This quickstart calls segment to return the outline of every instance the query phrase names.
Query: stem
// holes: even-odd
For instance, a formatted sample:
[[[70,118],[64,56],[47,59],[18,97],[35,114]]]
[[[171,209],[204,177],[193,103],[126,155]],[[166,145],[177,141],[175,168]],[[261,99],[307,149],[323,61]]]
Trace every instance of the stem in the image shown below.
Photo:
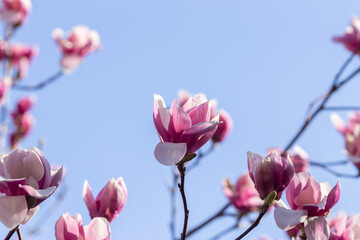
[[[335,161],[325,162],[321,163],[316,161],[310,160],[308,161],[310,165],[320,165],[331,166],[344,165],[350,162],[349,160],[345,160]]]
[[[54,82],[60,78],[62,75],[63,77],[63,72],[60,70],[52,76],[46,79],[35,85],[19,85],[15,83],[13,83],[12,88],[18,90],[28,91],[32,91],[39,90]]]
[[[332,85],[328,92],[325,95],[321,103],[313,113],[308,117],[295,135],[291,140],[286,146],[283,151],[282,156],[284,157],[286,153],[293,145],[295,143],[315,117],[325,108],[325,105],[333,94],[352,79],[353,79],[354,76],[360,72],[360,68],[358,68],[346,78],[338,84],[334,83]]]
[[[338,72],[335,76],[333,81],[333,85],[336,85],[337,82],[344,71],[349,64],[357,54],[358,52],[359,54],[360,48],[360,44],[355,50],[344,63],[341,67]]]
[[[173,170],[172,172],[173,176],[173,184],[170,190],[170,194],[171,210],[171,221],[170,226],[171,238],[174,240],[176,239],[176,227],[175,229],[176,223],[176,193],[175,188],[176,184],[178,181],[179,175],[176,171],[178,170],[174,169]]]
[[[322,110],[327,111],[356,111],[360,110],[360,106],[329,106],[331,107],[326,107]]]
[[[260,221],[265,214],[268,210],[270,206],[270,205],[265,203],[262,207],[260,211],[259,216],[257,218],[249,228],[243,233],[238,237],[234,240],[239,240],[246,236],[249,232],[251,232],[260,222]]]
[[[188,232],[186,236],[188,237],[205,226],[210,223],[214,220],[218,218],[219,217],[224,216],[224,213],[227,208],[232,204],[228,203],[223,207],[218,211],[218,212],[208,219],[199,225]]]
[[[356,175],[352,175],[344,173],[338,173],[337,171],[333,170],[326,165],[321,163],[310,161],[309,162],[310,164],[316,166],[323,168],[324,170],[338,177],[351,178],[359,178],[360,176],[360,172]]]
[[[187,202],[185,194],[184,186],[185,182],[185,174],[186,168],[184,167],[184,163],[180,163],[182,164],[178,165],[178,169],[180,173],[181,183],[178,184],[178,187],[180,191],[183,203],[184,211],[184,219],[183,230],[181,234],[181,240],[185,240],[187,228],[188,223],[189,211],[187,206]]]
[[[16,230],[18,236],[18,240],[22,240],[22,234],[21,236],[20,225]]]
[[[5,238],[4,240],[9,240],[15,232],[16,230],[17,232],[17,230],[19,226],[20,225],[17,226],[13,229],[10,231],[9,232]]]

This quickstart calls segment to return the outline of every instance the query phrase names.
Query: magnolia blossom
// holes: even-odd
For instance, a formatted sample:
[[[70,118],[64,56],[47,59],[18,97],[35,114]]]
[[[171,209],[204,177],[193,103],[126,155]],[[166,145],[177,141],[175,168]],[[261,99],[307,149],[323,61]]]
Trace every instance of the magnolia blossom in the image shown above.
[[[125,205],[127,197],[127,189],[125,184],[122,178],[118,178],[116,181],[113,177],[99,193],[95,201],[92,192],[87,180],[84,182],[83,193],[83,197],[89,211],[91,218],[100,217],[104,217],[110,222],[115,219]]]
[[[64,38],[64,32],[61,28],[56,28],[53,32],[53,37],[57,43],[63,55],[61,62],[62,70],[66,73],[70,73],[82,63],[84,57],[90,53],[100,49],[100,39],[99,35],[96,31],[90,30],[87,26],[81,25],[79,26],[75,26],[70,33],[67,38]]]
[[[11,78],[9,77],[5,77],[2,79],[0,79],[0,104],[3,104],[3,102],[7,93],[11,86]]]
[[[37,46],[30,46],[18,43],[12,44],[3,41],[1,42],[0,43],[0,60],[5,60],[9,61],[9,64],[14,67],[17,71],[16,77],[15,77],[14,81],[25,78],[27,75],[29,66],[31,62],[36,55],[38,55],[39,49]]]
[[[88,225],[84,227],[82,223],[82,218],[80,214],[76,214],[75,216],[71,216],[69,213],[65,213],[57,220],[55,227],[55,232],[56,240],[101,240],[110,239],[111,231],[109,222],[105,218],[97,217],[93,219]]]
[[[212,101],[211,118],[214,118],[218,113],[219,115],[219,119],[220,123],[211,140],[215,143],[221,142],[225,140],[229,135],[232,130],[233,126],[233,122],[231,117],[230,114],[223,109],[217,110],[217,102],[214,98]],[[182,107],[192,95],[193,94],[191,94],[184,90],[179,90],[178,94],[179,100],[179,106]]]
[[[351,22],[351,26],[348,26],[345,30],[345,32],[343,36],[338,36],[333,38],[334,41],[342,43],[349,51],[353,52],[358,51],[357,54],[359,54],[360,38],[360,18],[354,16]]]
[[[294,166],[295,172],[295,173],[307,171],[308,165],[309,167],[308,155],[300,146],[296,145],[295,145],[292,150],[288,151],[287,153],[291,160]],[[278,148],[272,148],[267,151],[269,153],[271,153],[273,151],[278,152],[276,153],[280,154],[282,153],[282,149]]]
[[[170,109],[167,109],[163,98],[159,95],[154,94],[154,100],[153,117],[156,129],[161,142],[157,144],[154,153],[155,157],[161,164],[168,165],[177,164],[186,156],[194,153],[207,142],[211,139],[216,130],[219,123],[219,114],[212,118],[211,117],[212,101],[208,101],[205,95],[201,94],[198,94],[191,97],[180,107],[178,101],[174,100]]]
[[[16,110],[11,114],[15,128],[14,133],[13,131],[10,135],[10,141],[11,149],[14,149],[23,138],[28,134],[32,127],[34,123],[34,119],[32,115],[31,115],[29,111],[34,103],[35,102],[34,98],[30,97],[23,97],[18,101]]]
[[[7,227],[11,229],[29,219],[36,211],[36,207],[43,201],[53,194],[62,179],[63,168],[54,169],[50,169],[50,165],[40,150],[34,147],[32,147],[27,150],[22,150],[18,149],[14,150],[8,155],[1,155],[0,168],[0,221]]]
[[[281,157],[278,153],[274,152],[270,153],[264,158],[257,154],[249,151],[247,154],[248,156],[248,166],[250,178],[251,178],[255,185],[255,187],[258,192],[261,199],[265,199],[271,192],[276,191],[276,200],[280,199],[283,192],[290,182],[294,174],[294,167],[292,162],[289,157],[289,156],[285,159]]]
[[[32,5],[30,0],[2,0],[2,4],[3,8],[0,11],[1,19],[5,22],[12,25],[17,26],[23,24],[32,8]]]
[[[360,214],[359,214],[352,216],[348,216],[344,213],[339,213],[336,217],[331,219],[328,221],[330,229],[330,240],[351,240],[360,239]]]
[[[263,202],[260,198],[258,193],[255,188],[254,184],[251,180],[248,173],[246,173],[241,176],[238,179],[235,186],[231,184],[228,178],[224,179],[223,184],[223,191],[225,195],[229,198],[231,204],[241,212],[247,212],[256,211],[262,207]]]
[[[331,120],[336,129],[344,136],[345,140],[345,152],[348,156],[350,160],[354,163],[357,168],[360,169],[360,113],[352,113],[349,118],[347,127],[342,119],[337,114],[333,113],[331,116]]]
[[[328,183],[324,182],[319,184],[307,171],[295,174],[286,191],[286,199],[291,209],[288,209],[286,205],[281,201],[278,202],[278,206],[275,208],[274,215],[277,226],[286,231],[291,229],[299,225],[303,225],[306,236],[308,240],[327,240],[330,236],[330,229],[326,217],[330,210],[338,201],[340,197],[340,184],[339,182],[331,189]]]

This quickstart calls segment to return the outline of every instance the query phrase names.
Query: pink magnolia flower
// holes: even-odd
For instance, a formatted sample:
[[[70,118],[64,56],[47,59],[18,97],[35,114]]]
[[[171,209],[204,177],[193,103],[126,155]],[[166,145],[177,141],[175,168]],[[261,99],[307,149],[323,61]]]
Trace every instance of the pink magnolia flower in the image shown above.
[[[64,38],[64,33],[62,29],[58,28],[53,31],[53,36],[63,54],[61,64],[64,73],[70,73],[82,63],[84,57],[90,53],[100,49],[100,39],[99,35],[96,31],[90,30],[87,26],[81,25],[74,27],[67,38]]]
[[[110,222],[115,219],[120,212],[123,208],[126,202],[127,196],[127,189],[125,184],[122,178],[118,178],[116,181],[113,177],[99,193],[95,201],[92,192],[87,180],[85,180],[83,190],[83,197],[89,211],[91,218],[100,217],[104,217]]]
[[[33,97],[22,97],[17,103],[17,113],[22,114],[23,114],[31,109],[31,108],[35,102],[35,98]]]
[[[15,80],[22,79],[26,77],[28,72],[29,66],[34,57],[38,55],[39,49],[37,46],[29,46],[21,44],[12,44],[10,47],[6,48],[6,56],[10,63],[11,64],[16,67],[17,71],[17,75]]]
[[[0,104],[3,104],[4,99],[7,93],[11,86],[11,78],[9,77],[5,77],[2,79],[0,79]]]
[[[255,188],[254,184],[251,180],[248,173],[246,173],[241,176],[238,179],[235,186],[231,184],[228,178],[224,179],[223,184],[223,191],[225,195],[229,198],[231,204],[236,208],[242,212],[247,212],[256,211],[262,207],[263,202],[260,198],[258,193]]]
[[[352,216],[348,216],[344,213],[339,213],[336,217],[331,219],[328,221],[330,229],[330,239],[328,240],[351,240],[360,239],[360,214],[359,214]]]
[[[345,152],[348,156],[349,158],[360,171],[360,113],[352,113],[349,118],[347,127],[342,119],[337,114],[333,113],[331,116],[331,120],[336,129],[345,137]]]
[[[231,117],[230,114],[223,109],[217,110],[217,101],[214,99],[212,99],[212,106],[210,119],[214,118],[215,116],[219,114],[219,121],[222,123],[218,125],[218,126],[212,138],[213,143],[218,143],[224,141],[229,135],[233,128],[233,122]],[[185,90],[179,90],[178,94],[179,102],[179,106],[182,107],[192,95]]]
[[[65,213],[57,220],[55,227],[55,232],[56,240],[99,240],[110,239],[111,231],[109,222],[105,218],[97,217],[91,220],[91,221],[88,225],[84,227],[82,223],[82,218],[80,214],[76,214],[75,216],[71,216],[69,213]]]
[[[340,197],[340,192],[341,190],[339,181],[332,190],[328,183],[319,183],[307,172],[301,172],[295,174],[286,191],[286,199],[291,209],[288,209],[285,204],[281,201],[278,202],[278,206],[275,208],[274,215],[277,226],[286,231],[292,229],[302,223],[308,240],[321,240],[329,239],[330,235],[330,229],[326,217],[330,210],[338,201]]]
[[[155,157],[161,164],[168,165],[173,165],[178,163],[186,156],[194,153],[207,142],[209,141],[215,132],[219,123],[219,117],[218,115],[211,119],[211,107],[212,102],[207,100],[205,95],[199,94],[190,97],[182,107],[180,107],[178,101],[174,100],[170,109],[168,110],[162,97],[155,94],[154,99],[153,118],[157,132],[161,142],[157,144],[154,153]]]
[[[300,146],[296,145],[292,148],[294,149],[287,152],[287,153],[291,160],[293,164],[295,169],[295,173],[297,173],[307,171],[307,169],[309,165],[308,156],[307,154]],[[267,153],[271,153],[273,151],[278,152],[276,153],[280,154],[282,153],[282,149],[278,148],[272,148],[267,150]]]
[[[2,20],[7,23],[16,26],[23,24],[32,8],[32,5],[30,0],[2,0],[2,3],[3,7],[0,11],[1,17]]]
[[[290,160],[289,156],[285,159],[281,157],[278,153],[274,152],[270,153],[264,158],[257,154],[249,151],[247,154],[248,158],[248,166],[250,178],[254,182],[256,190],[258,191],[260,198],[264,200],[271,192],[276,191],[276,200],[280,199],[283,192],[290,182],[294,174],[294,167],[291,160]]]
[[[353,52],[357,51],[360,45],[360,18],[354,16],[351,22],[351,26],[349,26],[347,27],[343,36],[338,36],[333,38],[334,41],[342,43],[349,51]],[[356,53],[359,54],[359,52]]]
[[[0,221],[10,229],[13,228],[28,218],[29,212],[32,209],[36,207],[43,201],[53,194],[60,182],[61,181],[63,168],[55,169],[50,169],[50,165],[40,150],[34,147],[32,147],[27,150],[22,150],[18,149],[14,150],[7,155],[1,155],[0,168]],[[33,214],[31,211],[29,215]]]

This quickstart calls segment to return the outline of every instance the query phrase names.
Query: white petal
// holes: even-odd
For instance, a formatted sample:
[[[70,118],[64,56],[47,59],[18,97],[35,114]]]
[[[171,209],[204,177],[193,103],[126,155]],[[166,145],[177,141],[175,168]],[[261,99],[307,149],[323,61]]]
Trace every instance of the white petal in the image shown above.
[[[304,222],[306,220],[307,216],[307,211],[305,210],[292,210],[280,207],[276,207],[274,212],[274,216],[277,226],[282,229],[286,231],[291,229],[300,223]]]
[[[308,240],[328,240],[330,236],[330,231],[329,226],[326,219],[322,216],[317,216],[319,217],[313,217],[304,222],[304,228],[305,232]]]
[[[1,197],[0,200],[0,220],[4,225],[10,229],[14,228],[22,222],[23,222],[27,215],[28,210],[27,207],[27,203],[25,197],[26,196],[7,196],[5,197]]]
[[[154,152],[155,157],[161,164],[166,165],[174,165],[181,161],[185,155],[187,151],[187,144],[185,143],[177,143],[161,142],[157,144],[157,145]]]

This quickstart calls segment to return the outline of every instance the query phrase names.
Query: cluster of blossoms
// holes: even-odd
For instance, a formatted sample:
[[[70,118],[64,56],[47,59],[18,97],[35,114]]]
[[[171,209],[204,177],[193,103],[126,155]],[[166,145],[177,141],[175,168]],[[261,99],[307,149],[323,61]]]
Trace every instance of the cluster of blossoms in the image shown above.
[[[22,98],[18,101],[16,110],[11,113],[13,114],[11,114],[15,128],[13,133],[10,134],[10,143],[11,149],[12,149],[16,148],[19,142],[28,134],[32,127],[34,122],[33,117],[30,113],[29,111],[33,105],[35,100],[34,99],[34,98],[25,97],[23,98]]]
[[[110,224],[118,215],[125,205],[127,197],[127,189],[122,177],[115,180],[113,177],[100,192],[94,200],[94,198],[90,187],[87,181],[84,182],[83,193],[83,197],[92,219],[88,226],[83,227],[81,214],[77,214],[73,217],[68,213],[63,214],[58,220],[55,227],[55,232],[56,240],[99,240],[110,239],[111,232],[110,228]]]
[[[15,149],[7,155],[5,154],[1,155],[0,162],[0,221],[11,230],[20,224],[24,224],[39,210],[38,205],[54,193],[58,186],[62,178],[63,172],[63,167],[55,169],[51,169],[49,163],[46,159],[41,151],[34,147],[32,147],[27,150],[23,150]]]

